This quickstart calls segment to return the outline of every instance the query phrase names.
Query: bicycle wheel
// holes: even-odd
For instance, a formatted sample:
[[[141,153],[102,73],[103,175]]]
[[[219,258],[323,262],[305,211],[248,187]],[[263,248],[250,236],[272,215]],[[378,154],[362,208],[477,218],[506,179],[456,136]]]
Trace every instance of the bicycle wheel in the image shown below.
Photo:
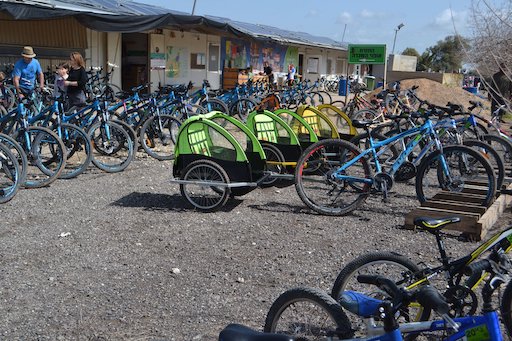
[[[180,125],[180,122],[170,115],[160,115],[151,117],[142,125],[140,136],[140,142],[147,154],[158,160],[170,160],[174,159],[174,150],[177,136]]]
[[[323,95],[318,92],[310,92],[308,96],[310,96],[312,100],[313,103],[315,103],[315,105],[328,104],[331,102],[327,101],[329,100],[325,101]]]
[[[60,175],[64,169],[66,162],[66,149],[62,141],[57,134],[46,128],[30,126],[27,130],[26,134],[22,133],[18,133],[13,137],[23,147],[28,159],[26,180],[23,185],[27,188],[37,188],[47,186],[54,182]]]
[[[82,129],[77,126],[72,124],[62,123],[60,128],[54,127],[53,130],[59,133],[66,149],[66,165],[59,178],[68,179],[73,178],[83,173],[91,163],[92,157],[91,143],[88,136]]]
[[[266,157],[266,170],[274,173],[281,174],[285,172],[284,166],[279,163],[285,162],[285,159],[281,151],[275,146],[271,144],[262,142],[261,145]],[[261,187],[269,187],[275,185],[280,181],[278,178],[270,176],[268,179],[260,183]]]
[[[502,321],[506,328],[508,335],[512,337],[512,281],[506,285],[503,293],[500,304],[500,309],[501,317]]]
[[[133,144],[134,156],[137,152],[139,147],[139,141],[137,133],[128,123],[122,120],[120,120],[116,118],[117,119],[113,119],[110,121],[118,124],[128,133]]]
[[[204,212],[211,212],[223,206],[227,201],[231,192],[227,186],[217,186],[205,184],[209,182],[214,183],[220,183],[227,184],[230,182],[228,176],[222,167],[215,162],[210,160],[196,160],[188,165],[182,172],[183,175],[181,179],[192,182],[187,184],[180,184],[180,192],[187,200],[191,204],[196,208]]]
[[[218,99],[214,98],[209,98],[206,102],[206,100],[201,101],[200,105],[208,112],[215,111],[219,111],[228,115],[229,115],[229,109],[227,105],[222,101]]]
[[[90,139],[92,148],[92,161],[95,166],[104,171],[110,173],[119,172],[125,169],[132,162],[134,155],[133,142],[130,137],[128,132],[119,124],[112,122],[98,122],[91,126],[87,133]]]
[[[491,165],[495,173],[496,177],[496,183],[497,189],[503,188],[502,187],[505,175],[505,165],[502,156],[490,145],[482,141],[478,140],[470,139],[465,139],[463,144],[472,148],[478,151]]]
[[[231,116],[233,116],[237,115],[243,123],[244,122],[245,122],[249,113],[250,113],[256,109],[257,103],[253,100],[249,98],[241,98],[233,103],[230,107],[229,111]]]
[[[380,115],[373,109],[364,108],[356,111],[349,117],[352,121],[356,120],[365,121],[372,121]]]
[[[447,146],[443,148],[443,153],[436,151],[426,156],[419,165],[415,183],[417,197],[420,202],[424,202],[435,197],[439,192],[466,193],[476,193],[480,196],[477,204],[484,206],[489,206],[494,199],[496,191],[496,177],[492,168],[488,161],[477,151],[465,146],[456,145],[458,146]]]
[[[482,136],[481,139],[492,146],[502,157],[504,162],[505,166],[508,167],[512,166],[512,142],[508,139],[498,135],[488,134]]]
[[[420,271],[419,267],[416,264],[406,257],[393,252],[372,252],[363,255],[349,262],[346,266],[342,268],[335,281],[330,295],[338,302],[345,291],[350,290],[360,292],[368,296],[380,299],[390,298],[388,294],[377,287],[373,285],[364,284],[357,281],[357,276],[362,275],[382,275],[395,281],[399,287],[404,287],[414,282],[414,275]],[[416,304],[401,310],[401,316],[408,322],[428,319],[431,311]],[[360,316],[356,316],[351,314],[346,314],[351,322],[354,329],[364,333],[365,325]]]
[[[295,187],[300,198],[308,207],[320,214],[333,215],[344,215],[356,209],[368,196],[371,188],[372,178],[370,165],[366,158],[361,158],[338,175],[338,169],[353,158],[362,152],[353,144],[343,140],[329,139],[315,143],[306,149],[297,163],[295,174]],[[351,177],[345,180],[336,178],[339,176]]]
[[[286,291],[277,298],[272,305],[266,317],[264,328],[264,332],[290,335],[296,340],[306,340],[311,341],[315,340],[340,339],[348,338],[352,337],[353,332],[349,321],[341,306],[331,297],[322,291],[312,288],[295,288]]]
[[[21,169],[16,156],[10,151],[10,147],[0,142],[0,203],[4,203],[10,201],[16,194],[20,187],[22,178]]]
[[[27,156],[21,145],[12,137],[6,134],[0,133],[0,143],[2,143],[9,148],[10,152],[15,156],[18,162],[20,170],[20,177],[19,181],[21,185],[25,183],[27,173],[28,161]]]

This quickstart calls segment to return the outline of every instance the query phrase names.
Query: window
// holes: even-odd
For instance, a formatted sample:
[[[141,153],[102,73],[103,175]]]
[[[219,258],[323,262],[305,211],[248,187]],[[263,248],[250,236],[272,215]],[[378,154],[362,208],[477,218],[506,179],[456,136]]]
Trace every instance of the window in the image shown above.
[[[191,53],[191,69],[205,69],[206,67],[206,57],[204,53]]]
[[[307,69],[308,73],[313,74],[318,74],[319,60],[319,58],[308,58],[308,65]]]

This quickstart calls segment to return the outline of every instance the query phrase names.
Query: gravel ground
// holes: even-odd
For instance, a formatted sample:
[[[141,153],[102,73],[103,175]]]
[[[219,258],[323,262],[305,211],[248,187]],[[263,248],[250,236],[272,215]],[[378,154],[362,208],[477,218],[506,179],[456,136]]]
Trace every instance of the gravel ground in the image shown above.
[[[73,180],[59,180],[48,188],[20,191],[12,201],[0,207],[3,219],[0,237],[0,340],[216,340],[219,331],[228,323],[237,322],[261,329],[270,304],[281,292],[294,286],[305,285],[329,290],[343,264],[365,251],[394,249],[410,256],[415,260],[436,263],[435,240],[431,235],[403,229],[404,216],[416,203],[412,186],[402,185],[395,187],[390,203],[383,204],[379,197],[372,198],[360,209],[347,217],[331,217],[316,215],[307,210],[296,194],[294,187],[259,189],[231,202],[220,212],[205,214],[190,209],[175,185],[170,184],[171,164],[140,157],[123,173],[107,174],[94,169]],[[451,238],[445,243],[454,257],[470,251],[476,244]],[[507,214],[497,225],[504,226],[512,220]]]

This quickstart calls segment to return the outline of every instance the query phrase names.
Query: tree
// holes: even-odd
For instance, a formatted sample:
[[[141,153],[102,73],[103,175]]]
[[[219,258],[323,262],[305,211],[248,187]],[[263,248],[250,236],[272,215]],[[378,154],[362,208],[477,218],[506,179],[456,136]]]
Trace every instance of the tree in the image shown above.
[[[467,39],[459,35],[454,35],[452,36],[447,36],[444,40],[438,41],[436,45],[429,47],[423,55],[425,55],[425,65],[430,63],[430,67],[433,71],[440,72],[458,72],[462,67],[465,55],[463,51],[469,49],[469,43]]]
[[[408,47],[402,51],[401,55],[412,56],[417,57],[419,60],[420,56],[420,55],[416,49]]]

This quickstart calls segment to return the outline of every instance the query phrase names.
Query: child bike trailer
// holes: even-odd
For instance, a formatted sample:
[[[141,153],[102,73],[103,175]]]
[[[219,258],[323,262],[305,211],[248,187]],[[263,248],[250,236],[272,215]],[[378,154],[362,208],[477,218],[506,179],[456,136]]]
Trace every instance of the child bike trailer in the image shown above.
[[[223,206],[230,197],[245,194],[258,186],[257,180],[262,178],[265,165],[265,155],[259,142],[246,127],[239,129],[238,133],[243,133],[248,141],[245,150],[233,135],[220,125],[209,118],[222,114],[214,112],[210,114],[194,116],[186,120],[180,128],[175,149],[175,159],[173,169],[173,175],[175,179],[170,182],[180,183],[180,193],[196,208],[205,212],[213,211]]]

